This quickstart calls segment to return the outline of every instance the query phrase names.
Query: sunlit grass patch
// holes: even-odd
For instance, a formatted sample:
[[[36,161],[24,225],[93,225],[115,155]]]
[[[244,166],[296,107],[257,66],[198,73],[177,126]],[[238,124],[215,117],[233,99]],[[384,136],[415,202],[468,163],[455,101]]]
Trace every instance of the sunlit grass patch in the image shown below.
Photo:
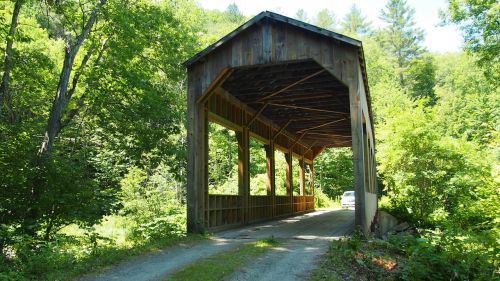
[[[231,274],[249,262],[251,259],[264,254],[279,244],[276,240],[273,239],[261,240],[243,244],[231,250],[212,255],[194,262],[182,268],[164,280],[194,281],[201,280],[207,281],[214,280],[221,280],[222,278]]]

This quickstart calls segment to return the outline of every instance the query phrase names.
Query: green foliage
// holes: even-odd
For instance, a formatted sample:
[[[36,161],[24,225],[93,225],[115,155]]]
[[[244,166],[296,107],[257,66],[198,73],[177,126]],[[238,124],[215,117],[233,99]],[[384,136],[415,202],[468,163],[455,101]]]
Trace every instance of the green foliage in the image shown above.
[[[322,9],[324,10],[319,11],[313,21],[313,24],[319,27],[327,29],[332,30],[335,28],[336,23],[336,19],[335,14],[327,9]]]
[[[434,91],[436,80],[435,76],[436,68],[433,58],[429,55],[425,56],[424,54],[420,59],[416,59],[411,62],[407,70],[407,84],[411,96],[416,99],[425,99],[427,105],[433,105],[437,102],[437,97]]]
[[[499,228],[497,207],[499,203],[498,176],[498,140],[499,116],[497,107],[499,95],[495,82],[491,82],[474,63],[475,57],[464,53],[435,55],[416,53],[401,70],[397,53],[388,58],[380,50],[388,50],[384,44],[378,46],[367,39],[366,43],[367,65],[376,126],[378,172],[383,179],[384,196],[379,206],[401,219],[411,223],[422,230],[414,236],[391,237],[390,242],[405,255],[404,269],[398,278],[406,280],[495,280],[495,269],[498,265],[498,234]],[[394,78],[398,72],[404,79],[404,84]]]
[[[358,280],[406,280],[410,281],[423,280],[495,280],[499,277],[492,262],[492,249],[488,250],[483,246],[485,241],[476,238],[451,236],[450,234],[428,233],[419,238],[411,234],[403,233],[389,236],[387,241],[375,239],[369,240],[361,240],[355,236],[333,241],[324,261],[312,276],[312,280],[344,280],[344,276]],[[463,247],[456,247],[459,243]]]
[[[108,0],[75,61],[72,79],[80,75],[73,96],[63,113],[60,130],[50,159],[39,158],[37,152],[45,130],[64,55],[65,43],[73,42],[96,1],[25,1],[16,31],[9,94],[0,122],[0,279],[27,280],[31,279],[60,280],[110,263],[153,245],[163,246],[184,235],[186,154],[185,119],[185,70],[181,63],[201,49],[242,24],[246,19],[234,3],[225,11],[205,11],[192,0],[158,1],[130,1]],[[395,273],[399,279],[492,280],[498,265],[500,153],[498,68],[498,3],[494,1],[449,1],[450,20],[461,25],[470,52],[440,55],[425,53],[422,47],[423,34],[415,25],[413,11],[404,0],[390,0],[381,15],[387,26],[374,32],[355,6],[341,24],[344,31],[363,40],[376,129],[378,172],[383,181],[386,209],[423,229],[415,236],[391,237],[389,243],[373,243],[376,247],[402,258],[402,270]],[[352,153],[350,149],[331,149],[322,153],[315,161],[315,203],[317,207],[326,207],[345,190],[353,190]],[[209,176],[210,192],[236,194],[238,187],[237,145],[235,132],[210,125]],[[261,144],[251,141],[251,194],[265,194],[267,182],[265,152]],[[372,264],[373,253],[359,259],[353,256],[365,246],[363,241],[354,239],[338,247],[346,261],[374,272],[368,280],[384,274]],[[276,151],[276,195],[286,195],[286,162],[283,153]],[[0,49],[4,46],[14,1],[3,1],[0,5]],[[325,8],[312,21],[324,28],[335,29],[335,16]],[[294,194],[298,193],[298,163],[294,160]],[[307,21],[307,14],[299,11],[296,17]],[[87,65],[81,65],[85,54],[91,55]]]
[[[490,81],[498,87],[500,76],[500,71],[498,66],[500,62],[500,43],[499,39],[500,31],[500,2],[493,0],[482,1],[474,0],[449,0],[448,10],[449,14],[443,14],[444,17],[454,23],[459,25],[463,32],[467,50],[478,55],[478,62],[485,72]]]
[[[63,60],[65,43],[73,41],[96,1],[26,1],[21,12],[16,37],[10,87],[10,99],[6,101],[6,111],[0,118],[0,193],[0,249],[2,278],[56,280],[73,276],[114,260],[126,257],[132,246],[144,247],[163,241],[163,245],[184,235],[185,215],[184,195],[185,155],[184,117],[185,107],[185,74],[182,62],[196,52],[203,43],[195,37],[201,28],[200,20],[193,21],[187,7],[197,7],[190,12],[200,11],[193,1],[120,1],[108,0],[98,17],[98,21],[75,60],[72,80],[80,75],[74,94],[63,114],[60,130],[51,157],[39,158],[37,152],[43,136]],[[8,26],[13,4],[1,2],[0,25],[2,32]],[[120,225],[103,221],[103,217],[119,219]],[[81,65],[84,54],[91,55],[87,65]],[[68,224],[78,229],[77,233],[67,233]],[[107,235],[109,228],[114,228],[119,235]]]
[[[152,240],[157,240],[181,235],[185,230],[185,209],[176,197],[176,190],[178,186],[173,175],[169,172],[167,167],[162,164],[149,173],[142,169],[135,167],[131,167],[121,182],[121,200],[123,207],[121,211],[123,215],[127,217],[129,221],[130,235],[132,240],[146,242]]]
[[[205,35],[205,43],[210,44],[214,42],[233,30],[245,22],[248,18],[244,17],[239,10],[236,4],[232,3],[234,4],[229,5],[226,11],[222,12],[214,10],[203,11],[200,16],[204,21],[200,24],[203,28]]]
[[[343,19],[340,24],[341,32],[349,35],[360,36],[367,35],[372,32],[371,22],[367,21],[366,18],[362,14],[361,10],[354,4],[353,4],[350,9],[349,13],[345,15]]]
[[[336,148],[332,149],[328,149],[321,153],[319,157],[315,161],[315,188],[320,189],[331,199],[338,198],[344,191],[353,190],[354,185],[352,150],[349,148]]]
[[[250,195],[267,195],[267,180],[268,182],[267,173],[267,166],[266,153],[264,145],[257,141],[252,138],[250,138],[249,148],[250,152]]]
[[[322,191],[323,190],[318,188],[314,190],[314,198],[315,208],[338,208],[340,207],[340,203],[337,199],[337,202]]]
[[[209,189],[211,193],[222,194],[238,194],[238,143],[236,137],[235,132],[227,129],[217,124],[210,122],[209,127]]]
[[[286,180],[286,174],[287,164],[286,160],[285,155],[283,152],[279,151],[275,151],[275,181],[276,195],[286,195],[287,193]]]
[[[486,79],[481,71],[474,63],[474,59],[461,52],[461,54],[447,54],[437,56],[435,60],[437,65],[436,78],[437,84],[435,88],[436,95],[439,99],[439,109],[436,110],[438,121],[438,125],[445,134],[457,138],[463,138],[468,141],[473,141],[483,147],[493,142],[495,134],[500,129],[500,113],[497,105],[500,101],[500,89]]]

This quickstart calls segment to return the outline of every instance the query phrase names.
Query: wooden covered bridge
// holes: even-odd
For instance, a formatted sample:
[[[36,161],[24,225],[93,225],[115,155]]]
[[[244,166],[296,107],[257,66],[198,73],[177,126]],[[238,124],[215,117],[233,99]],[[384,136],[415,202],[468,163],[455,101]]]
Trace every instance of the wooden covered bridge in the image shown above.
[[[314,160],[324,149],[332,147],[352,147],[353,153],[356,199],[355,224],[360,226],[365,233],[369,231],[377,210],[377,195],[373,124],[363,50],[361,42],[333,32],[271,12],[263,12],[193,57],[185,63],[188,69],[188,149],[187,224],[189,232],[200,232],[241,225],[314,209]],[[217,195],[208,193],[208,121],[217,123],[236,132],[238,144],[238,195]],[[249,142],[251,137],[265,144],[267,163],[267,195],[250,195],[250,167]],[[287,162],[286,175],[287,196],[277,196],[275,185],[275,150],[285,153]],[[292,170],[296,168],[300,169],[300,193],[297,197],[293,192]],[[299,167],[292,167],[292,157],[299,160]],[[310,180],[306,180],[306,170],[310,175]]]

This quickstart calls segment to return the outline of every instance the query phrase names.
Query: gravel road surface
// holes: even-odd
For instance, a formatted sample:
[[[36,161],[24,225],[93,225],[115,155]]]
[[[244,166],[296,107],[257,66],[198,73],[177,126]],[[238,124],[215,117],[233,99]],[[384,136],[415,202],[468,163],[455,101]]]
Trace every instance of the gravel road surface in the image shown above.
[[[78,280],[87,281],[110,281],[114,280],[127,281],[138,281],[165,280],[169,274],[186,265],[206,256],[229,250],[241,244],[254,240],[274,238],[280,241],[280,245],[272,249],[266,254],[257,258],[227,278],[227,280],[288,280],[302,280],[306,278],[310,271],[316,267],[316,262],[328,249],[329,241],[351,233],[354,227],[354,210],[320,210],[302,215],[217,233],[209,239],[180,245],[161,251],[134,258],[97,274],[86,276]]]

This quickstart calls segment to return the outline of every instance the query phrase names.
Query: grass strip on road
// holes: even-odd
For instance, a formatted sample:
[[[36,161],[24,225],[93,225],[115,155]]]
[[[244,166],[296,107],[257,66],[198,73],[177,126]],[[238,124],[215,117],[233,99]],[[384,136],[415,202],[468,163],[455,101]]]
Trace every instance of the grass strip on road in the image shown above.
[[[275,239],[265,239],[243,244],[234,249],[212,255],[194,262],[180,269],[165,279],[166,280],[192,281],[205,280],[203,281],[221,280],[222,278],[231,274],[243,266],[253,258],[264,254],[277,245],[279,244]]]

